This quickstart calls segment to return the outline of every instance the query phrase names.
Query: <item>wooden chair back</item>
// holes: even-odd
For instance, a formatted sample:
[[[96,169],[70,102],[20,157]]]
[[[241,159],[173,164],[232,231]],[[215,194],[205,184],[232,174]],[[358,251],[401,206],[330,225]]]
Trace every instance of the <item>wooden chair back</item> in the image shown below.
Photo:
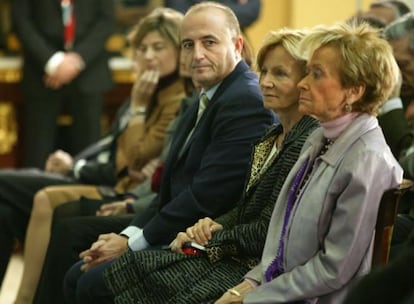
[[[414,186],[414,182],[405,178],[399,188],[386,191],[383,195],[381,200],[378,212],[376,225],[375,229],[374,250],[373,249],[372,267],[385,266],[388,262],[391,244],[392,235],[397,213],[399,201],[402,193]]]

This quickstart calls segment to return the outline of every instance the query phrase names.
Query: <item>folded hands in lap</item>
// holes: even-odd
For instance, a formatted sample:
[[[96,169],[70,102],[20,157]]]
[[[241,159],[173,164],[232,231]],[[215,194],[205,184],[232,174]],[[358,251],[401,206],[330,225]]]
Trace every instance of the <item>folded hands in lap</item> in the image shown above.
[[[113,233],[105,234],[99,236],[98,240],[92,244],[90,248],[80,253],[80,257],[84,263],[81,267],[81,270],[86,271],[100,264],[114,259],[120,256],[128,250],[128,241],[126,237]]]

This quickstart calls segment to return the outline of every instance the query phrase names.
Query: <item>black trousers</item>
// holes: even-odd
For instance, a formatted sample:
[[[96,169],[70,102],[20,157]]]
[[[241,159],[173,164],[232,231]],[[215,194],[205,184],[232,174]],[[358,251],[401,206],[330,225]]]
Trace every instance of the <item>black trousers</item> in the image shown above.
[[[32,208],[34,195],[41,189],[47,186],[59,184],[70,184],[75,183],[73,179],[57,174],[47,173],[37,169],[24,169],[18,170],[8,169],[0,170],[0,264],[0,286],[2,282],[13,250],[15,238],[23,243],[25,237],[26,231]]]
[[[112,260],[98,265],[86,272],[83,272],[80,268],[83,263],[82,261],[75,264],[70,268],[65,277],[63,286],[65,298],[65,303],[70,304],[89,304],[91,303],[108,304],[114,303],[114,296],[105,283],[103,273],[105,269],[111,265],[114,261]]]
[[[25,100],[23,110],[24,120],[23,127],[24,165],[32,167],[43,168],[45,162],[49,154],[58,148],[63,149],[72,155],[79,153],[80,151],[100,138],[102,134],[101,125],[101,119],[103,104],[103,92],[84,93],[72,84],[64,87],[58,90],[52,90],[45,87],[41,82],[37,88],[32,85],[30,90],[24,90],[24,96]],[[63,128],[59,128],[56,122],[57,117],[63,113],[70,114],[72,119],[70,126]]]
[[[130,215],[111,217],[106,217],[86,216],[89,214],[93,214],[99,204],[104,203],[89,201],[90,205],[85,205],[85,202],[80,201],[65,204],[56,208],[52,228],[50,241],[43,269],[34,302],[40,304],[47,304],[64,303],[63,284],[63,280],[66,273],[71,267],[75,263],[79,262],[79,253],[84,250],[88,249],[94,241],[96,241],[99,235],[113,232],[118,233],[128,226],[134,215]]]

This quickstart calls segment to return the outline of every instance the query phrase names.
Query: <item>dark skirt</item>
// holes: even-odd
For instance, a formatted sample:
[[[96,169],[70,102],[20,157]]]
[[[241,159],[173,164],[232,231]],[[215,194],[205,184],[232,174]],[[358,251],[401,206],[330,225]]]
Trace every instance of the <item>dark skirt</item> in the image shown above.
[[[119,304],[124,303],[172,303],[176,304],[207,303],[220,297],[228,289],[238,284],[249,269],[249,267],[230,258],[224,259],[212,264],[206,256],[185,255],[159,250],[148,250],[136,252],[129,251],[122,256],[105,271],[105,280],[109,288],[115,295],[115,303]]]

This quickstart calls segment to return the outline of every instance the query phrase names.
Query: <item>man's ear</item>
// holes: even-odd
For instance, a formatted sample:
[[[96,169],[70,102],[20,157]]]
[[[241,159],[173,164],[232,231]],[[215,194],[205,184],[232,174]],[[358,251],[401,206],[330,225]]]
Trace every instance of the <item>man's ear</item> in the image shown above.
[[[241,56],[243,48],[244,41],[242,37],[241,36],[237,36],[239,37],[236,37],[234,42],[235,46],[236,52]]]

